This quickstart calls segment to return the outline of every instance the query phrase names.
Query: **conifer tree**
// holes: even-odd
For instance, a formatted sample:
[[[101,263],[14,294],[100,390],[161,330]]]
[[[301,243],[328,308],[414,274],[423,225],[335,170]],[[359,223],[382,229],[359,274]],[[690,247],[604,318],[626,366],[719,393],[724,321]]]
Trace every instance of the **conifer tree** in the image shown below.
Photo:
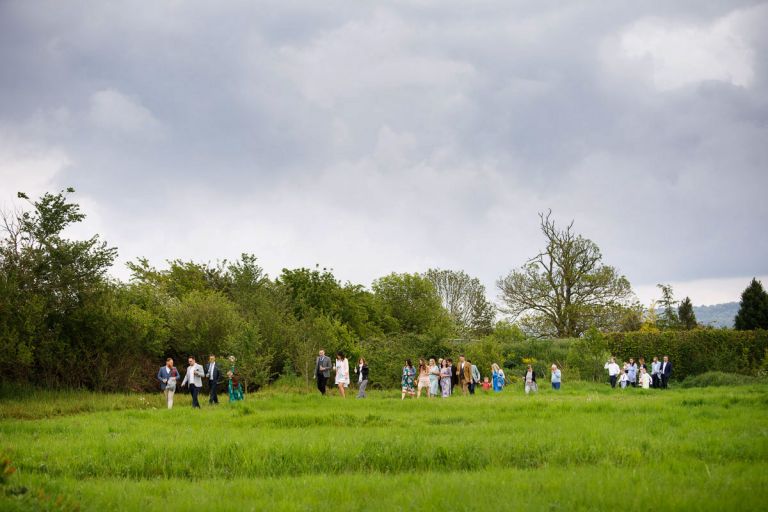
[[[735,329],[740,330],[768,329],[768,294],[764,289],[761,282],[754,277],[750,284],[743,292],[741,298],[740,307],[735,319]]]
[[[686,297],[680,304],[678,308],[678,315],[680,327],[685,330],[690,330],[697,327],[697,322],[692,303],[689,297]]]

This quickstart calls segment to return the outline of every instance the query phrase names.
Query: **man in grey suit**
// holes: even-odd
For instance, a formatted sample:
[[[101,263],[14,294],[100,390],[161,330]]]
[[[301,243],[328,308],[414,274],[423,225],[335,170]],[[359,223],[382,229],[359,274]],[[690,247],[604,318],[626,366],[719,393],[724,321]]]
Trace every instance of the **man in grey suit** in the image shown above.
[[[321,394],[325,396],[327,381],[330,376],[330,372],[332,365],[331,359],[325,355],[325,351],[321,349],[316,360],[315,375],[317,382],[317,387]]]
[[[185,377],[181,385],[183,388],[188,382],[190,391],[192,398],[192,408],[200,408],[200,405],[198,401],[198,394],[203,385],[202,379],[205,375],[203,367],[199,364],[197,364],[194,357],[190,356],[188,360],[188,365]]]

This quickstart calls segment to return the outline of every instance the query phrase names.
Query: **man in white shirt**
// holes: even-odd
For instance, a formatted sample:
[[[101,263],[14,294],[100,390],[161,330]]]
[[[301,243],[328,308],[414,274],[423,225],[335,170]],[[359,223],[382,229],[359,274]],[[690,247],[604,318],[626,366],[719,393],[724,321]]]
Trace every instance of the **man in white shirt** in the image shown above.
[[[604,366],[605,369],[608,370],[611,387],[615,389],[616,385],[617,379],[621,369],[620,369],[619,365],[615,362],[615,358],[611,357],[609,361]]]
[[[654,357],[651,366],[652,388],[661,388],[661,367],[662,365],[658,358],[659,357]]]
[[[202,387],[202,379],[205,374],[203,367],[201,365],[197,364],[194,357],[190,356],[188,359],[188,365],[185,377],[181,385],[183,387],[188,384],[192,398],[192,408],[200,408],[200,405],[198,401],[198,396],[199,392]]]

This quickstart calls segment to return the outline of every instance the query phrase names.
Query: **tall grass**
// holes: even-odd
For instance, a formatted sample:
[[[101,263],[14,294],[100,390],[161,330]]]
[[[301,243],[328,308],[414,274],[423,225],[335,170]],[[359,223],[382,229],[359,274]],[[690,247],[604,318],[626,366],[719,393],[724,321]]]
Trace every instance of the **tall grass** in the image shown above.
[[[429,493],[458,497],[469,493],[478,506],[494,506],[496,500],[506,500],[501,509],[521,506],[587,509],[611,505],[664,487],[668,506],[662,508],[715,508],[728,502],[718,494],[726,491],[746,508],[758,508],[768,495],[768,387],[762,386],[655,391],[611,390],[599,385],[576,384],[556,393],[544,389],[537,396],[526,396],[516,387],[507,388],[502,394],[402,401],[393,392],[374,392],[367,401],[306,394],[252,394],[246,402],[192,410],[185,395],[171,412],[162,408],[161,396],[54,394],[0,400],[0,450],[18,467],[17,481],[64,494],[79,501],[85,509],[151,510],[155,499],[168,498],[176,505],[196,503],[202,495],[214,496],[223,509],[327,509],[329,499],[335,509],[405,510]],[[267,496],[270,507],[258,506],[253,500]],[[95,404],[83,413],[82,402]],[[452,508],[475,508],[470,502]],[[108,407],[109,399],[125,403]]]

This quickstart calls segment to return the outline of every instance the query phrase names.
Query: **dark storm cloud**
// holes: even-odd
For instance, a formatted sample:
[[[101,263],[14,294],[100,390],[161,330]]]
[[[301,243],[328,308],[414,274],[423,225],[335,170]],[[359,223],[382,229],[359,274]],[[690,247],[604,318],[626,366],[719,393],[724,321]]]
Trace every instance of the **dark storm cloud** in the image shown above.
[[[123,257],[216,259],[254,251],[272,274],[282,266],[321,264],[333,265],[341,278],[365,282],[390,270],[419,271],[431,265],[464,269],[488,283],[534,254],[540,245],[536,213],[551,207],[562,222],[575,218],[577,229],[598,242],[610,263],[619,267],[637,285],[768,274],[768,242],[756,235],[768,213],[764,200],[768,155],[767,4],[763,2],[407,2],[262,2],[76,3],[11,1],[0,4],[0,167],[5,201],[14,187],[38,190],[74,184],[92,213],[86,229],[97,229],[120,248]]]

